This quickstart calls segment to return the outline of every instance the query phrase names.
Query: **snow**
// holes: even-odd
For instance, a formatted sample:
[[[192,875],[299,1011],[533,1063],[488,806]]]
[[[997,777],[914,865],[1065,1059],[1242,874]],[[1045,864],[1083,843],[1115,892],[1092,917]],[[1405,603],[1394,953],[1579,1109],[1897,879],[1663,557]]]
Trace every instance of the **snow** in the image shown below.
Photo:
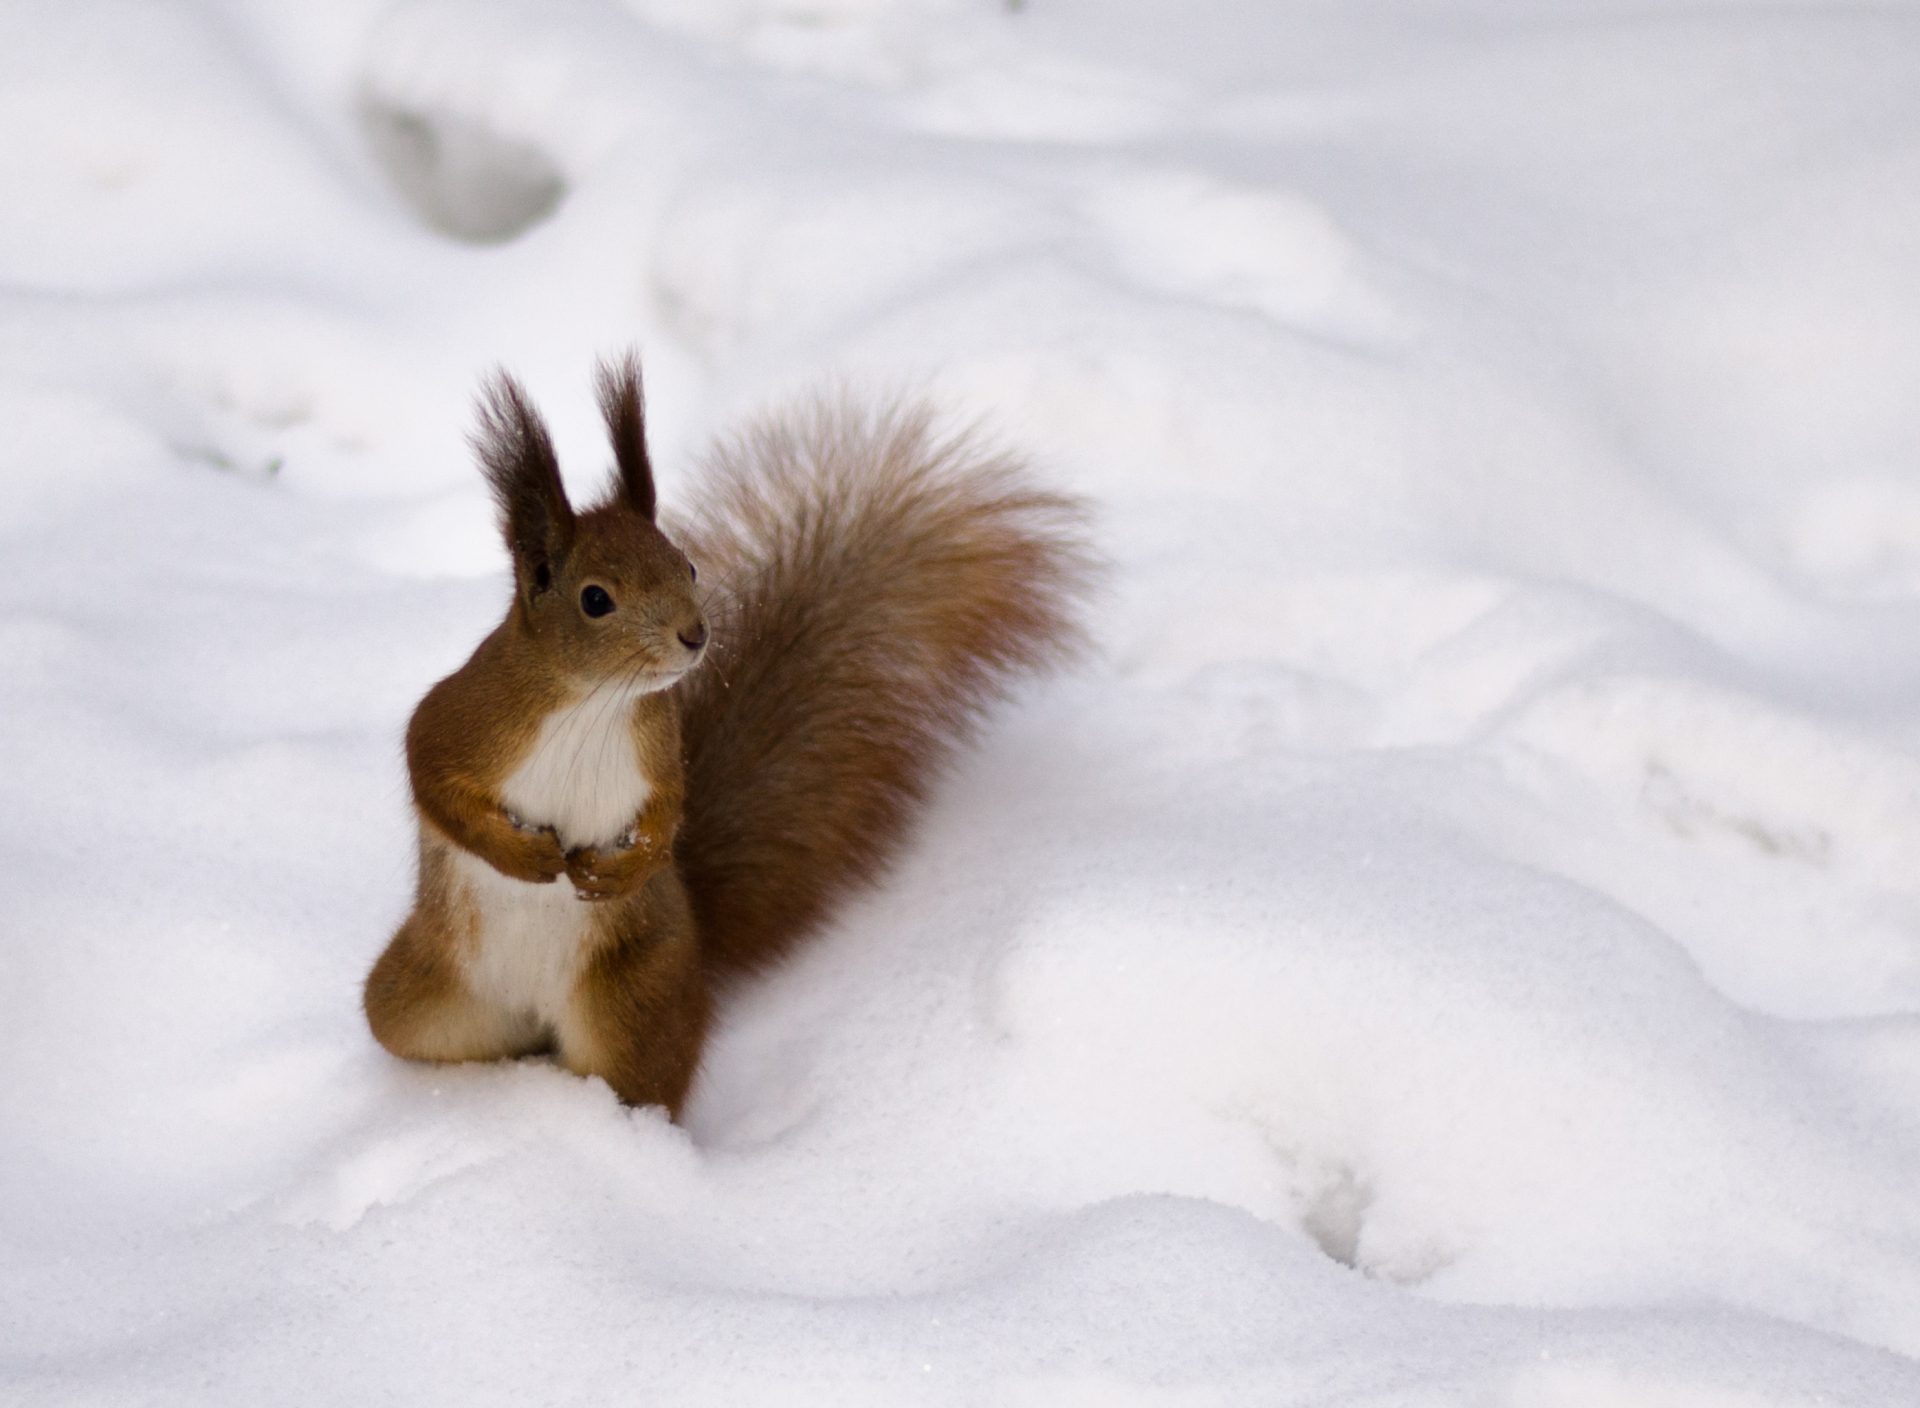
[[[0,11],[0,561],[0,956],[0,1397],[9,1402],[909,1404],[1187,1408],[1239,1403],[1574,1408],[1907,1408],[1920,1390],[1920,257],[1920,13],[1910,6],[1254,0],[633,0],[80,3]],[[410,707],[496,621],[510,587],[465,436],[478,377],[502,363],[528,380],[578,487],[605,472],[589,369],[629,343],[643,350],[664,500],[682,500],[703,445],[749,411],[821,384],[926,392],[1093,501],[1113,573],[1095,619],[1100,659],[1010,708],[940,792],[903,864],[791,964],[731,995],[682,1127],[540,1061],[437,1069],[395,1062],[365,1032],[357,986],[408,903],[412,846],[399,739]]]

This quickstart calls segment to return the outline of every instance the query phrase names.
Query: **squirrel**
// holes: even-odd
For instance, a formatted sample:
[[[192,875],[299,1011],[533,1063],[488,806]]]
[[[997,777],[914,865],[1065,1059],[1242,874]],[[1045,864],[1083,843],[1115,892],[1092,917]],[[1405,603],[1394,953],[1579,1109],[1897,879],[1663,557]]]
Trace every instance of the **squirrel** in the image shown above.
[[[427,692],[406,729],[406,762],[419,827],[416,902],[366,979],[363,1007],[375,1038],[395,1056],[436,1061],[485,1060],[551,1051],[570,1072],[603,1077],[623,1102],[682,1110],[719,989],[782,956],[896,857],[935,780],[1016,681],[1063,663],[1086,645],[1077,612],[1096,573],[1080,501],[1032,486],[1016,458],[984,450],[970,433],[940,437],[924,404],[863,409],[842,398],[755,422],[710,455],[698,511],[659,527],[637,359],[600,365],[596,388],[615,456],[612,482],[601,501],[577,513],[567,499],[547,429],[520,386],[502,371],[485,386],[474,444],[513,563],[513,597],[504,619],[461,667]]]

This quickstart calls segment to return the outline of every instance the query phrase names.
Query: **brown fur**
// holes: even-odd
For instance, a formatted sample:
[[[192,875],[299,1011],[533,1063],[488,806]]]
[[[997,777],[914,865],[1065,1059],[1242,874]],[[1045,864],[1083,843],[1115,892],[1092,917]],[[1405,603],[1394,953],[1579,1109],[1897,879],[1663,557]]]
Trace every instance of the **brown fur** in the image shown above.
[[[627,705],[634,762],[651,790],[620,838],[562,836],[545,818],[514,816],[504,797],[571,720],[585,718],[610,680],[661,680],[708,639],[685,556],[656,528],[637,367],[603,368],[599,391],[617,462],[608,500],[577,516],[566,501],[545,429],[516,386],[503,377],[489,391],[477,444],[515,561],[516,595],[506,619],[463,667],[427,693],[408,728],[408,757],[421,831],[417,903],[368,978],[364,1002],[375,1036],[397,1055],[436,1060],[482,1059],[552,1048],[570,1070],[604,1077],[624,1101],[680,1107],[693,1076],[710,1011],[709,983],[777,958],[895,855],[936,776],[1016,678],[1056,664],[1081,643],[1072,612],[1091,575],[1078,505],[1027,485],[1017,462],[934,432],[926,409],[827,407],[760,423],[720,447],[708,467],[702,507],[678,534],[709,579],[713,661]],[[605,620],[588,619],[582,591],[601,586],[620,604]],[[598,779],[566,775],[567,796]],[[519,939],[553,932],[553,947]],[[560,875],[586,909],[569,905]]]

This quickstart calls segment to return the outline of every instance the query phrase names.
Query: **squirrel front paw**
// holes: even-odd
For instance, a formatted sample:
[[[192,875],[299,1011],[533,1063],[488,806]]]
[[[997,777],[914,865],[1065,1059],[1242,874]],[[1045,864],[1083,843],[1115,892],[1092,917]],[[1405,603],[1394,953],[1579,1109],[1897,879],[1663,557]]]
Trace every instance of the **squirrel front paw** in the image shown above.
[[[602,901],[620,898],[636,890],[667,863],[671,856],[642,834],[634,845],[617,849],[577,848],[565,855],[566,871],[575,888],[576,897],[585,901]]]
[[[551,883],[568,870],[568,861],[553,827],[531,827],[509,812],[506,816],[515,829],[511,844],[500,853],[486,858],[503,874],[526,883]]]

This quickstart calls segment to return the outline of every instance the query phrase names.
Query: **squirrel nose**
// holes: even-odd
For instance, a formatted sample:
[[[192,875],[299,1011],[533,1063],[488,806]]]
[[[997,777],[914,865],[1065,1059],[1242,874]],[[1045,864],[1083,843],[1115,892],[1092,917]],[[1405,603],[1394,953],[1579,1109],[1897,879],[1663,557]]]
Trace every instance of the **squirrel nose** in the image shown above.
[[[691,629],[683,629],[677,632],[677,638],[687,649],[697,651],[706,644],[708,637],[708,627],[704,620],[696,622]]]

